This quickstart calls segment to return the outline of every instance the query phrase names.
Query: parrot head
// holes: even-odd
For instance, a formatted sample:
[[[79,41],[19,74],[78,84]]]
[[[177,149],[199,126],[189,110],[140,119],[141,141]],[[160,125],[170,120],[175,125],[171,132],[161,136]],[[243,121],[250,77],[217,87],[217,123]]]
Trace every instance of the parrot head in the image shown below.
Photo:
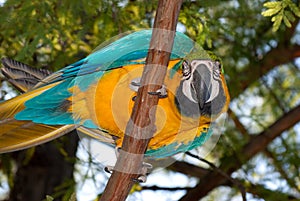
[[[175,99],[176,105],[181,114],[188,117],[200,117],[202,114],[208,117],[217,116],[221,113],[226,106],[228,93],[221,64],[220,61],[214,61],[207,59],[202,60],[193,60],[190,62],[185,60],[182,64],[182,78],[179,86],[177,89]]]

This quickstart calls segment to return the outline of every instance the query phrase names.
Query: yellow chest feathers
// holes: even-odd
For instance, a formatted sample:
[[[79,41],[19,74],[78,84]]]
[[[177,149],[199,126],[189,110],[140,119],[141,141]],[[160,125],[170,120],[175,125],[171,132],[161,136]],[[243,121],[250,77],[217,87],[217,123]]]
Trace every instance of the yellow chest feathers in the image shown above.
[[[129,119],[134,103],[134,98],[137,93],[130,88],[131,82],[137,78],[141,77],[144,65],[130,65],[120,68],[114,69],[105,73],[101,79],[90,87],[85,92],[81,92],[78,88],[73,88],[73,93],[72,110],[73,114],[79,118],[86,119],[91,119],[98,127],[107,131],[118,138],[116,142],[119,146],[122,141],[127,123]],[[157,130],[154,136],[151,140],[149,146],[151,148],[159,147],[176,141],[183,143],[187,143],[195,138],[200,131],[209,127],[210,120],[205,117],[195,119],[188,117],[181,116],[175,104],[175,95],[181,79],[181,73],[176,72],[174,75],[170,76],[171,69],[179,60],[174,61],[170,61],[167,75],[164,82],[168,95],[167,97],[159,100],[157,108],[155,123]]]

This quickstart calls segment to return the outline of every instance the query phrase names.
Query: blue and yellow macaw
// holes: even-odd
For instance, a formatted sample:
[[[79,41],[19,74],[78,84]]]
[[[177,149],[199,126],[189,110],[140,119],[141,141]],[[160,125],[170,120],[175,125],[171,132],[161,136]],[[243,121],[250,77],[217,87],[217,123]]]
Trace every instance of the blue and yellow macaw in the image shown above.
[[[37,70],[26,65],[7,58],[2,59],[3,67],[2,72],[14,86],[25,93],[6,101],[0,103],[0,153],[8,152],[26,148],[46,142],[65,134],[74,129],[78,129],[82,132],[117,147],[121,147],[126,125],[128,121],[140,83],[140,79],[147,54],[151,37],[152,30],[142,30],[128,35],[113,42],[94,52],[85,58],[54,73],[44,70]],[[165,157],[190,150],[203,144],[211,136],[210,124],[222,113],[226,112],[229,102],[229,95],[222,68],[219,62],[211,60],[207,57],[187,59],[191,55],[195,55],[195,43],[184,34],[177,32],[175,37],[167,74],[161,94],[163,98],[159,99],[155,122],[157,129],[149,144],[145,155],[150,157],[159,158]]]

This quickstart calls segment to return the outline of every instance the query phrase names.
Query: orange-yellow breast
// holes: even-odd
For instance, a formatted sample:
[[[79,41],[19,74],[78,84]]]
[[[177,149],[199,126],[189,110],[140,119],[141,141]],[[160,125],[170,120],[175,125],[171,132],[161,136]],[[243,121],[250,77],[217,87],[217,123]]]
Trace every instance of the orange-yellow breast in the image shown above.
[[[90,119],[98,126],[102,129],[106,130],[111,134],[118,137],[117,144],[119,147],[123,141],[124,132],[134,104],[133,98],[137,93],[129,88],[130,84],[133,79],[141,77],[144,65],[129,65],[121,68],[114,69],[105,73],[101,79],[84,92],[77,88],[72,89],[74,93],[72,110],[74,115],[86,119]],[[173,76],[170,76],[171,68],[180,60],[174,60],[169,63],[167,76],[164,83],[167,89],[168,97],[159,100],[157,107],[155,124],[157,128],[157,130],[154,136],[150,141],[149,146],[150,149],[155,149],[174,142],[185,143],[192,141],[201,130],[209,127],[210,120],[205,117],[194,119],[182,116],[180,114],[175,104],[175,98],[176,90],[179,85],[181,78],[180,72],[175,73]]]

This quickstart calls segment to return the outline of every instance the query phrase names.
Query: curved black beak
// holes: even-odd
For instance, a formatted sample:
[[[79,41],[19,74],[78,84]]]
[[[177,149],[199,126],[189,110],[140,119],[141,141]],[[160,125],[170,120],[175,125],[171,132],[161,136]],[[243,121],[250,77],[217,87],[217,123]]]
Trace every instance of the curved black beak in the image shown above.
[[[191,92],[194,99],[198,101],[200,109],[201,110],[203,109],[205,104],[207,100],[209,100],[211,93],[211,73],[208,68],[205,64],[201,64],[199,65],[198,65],[193,73],[192,78],[193,76],[193,80],[191,84],[191,90],[195,90]]]

